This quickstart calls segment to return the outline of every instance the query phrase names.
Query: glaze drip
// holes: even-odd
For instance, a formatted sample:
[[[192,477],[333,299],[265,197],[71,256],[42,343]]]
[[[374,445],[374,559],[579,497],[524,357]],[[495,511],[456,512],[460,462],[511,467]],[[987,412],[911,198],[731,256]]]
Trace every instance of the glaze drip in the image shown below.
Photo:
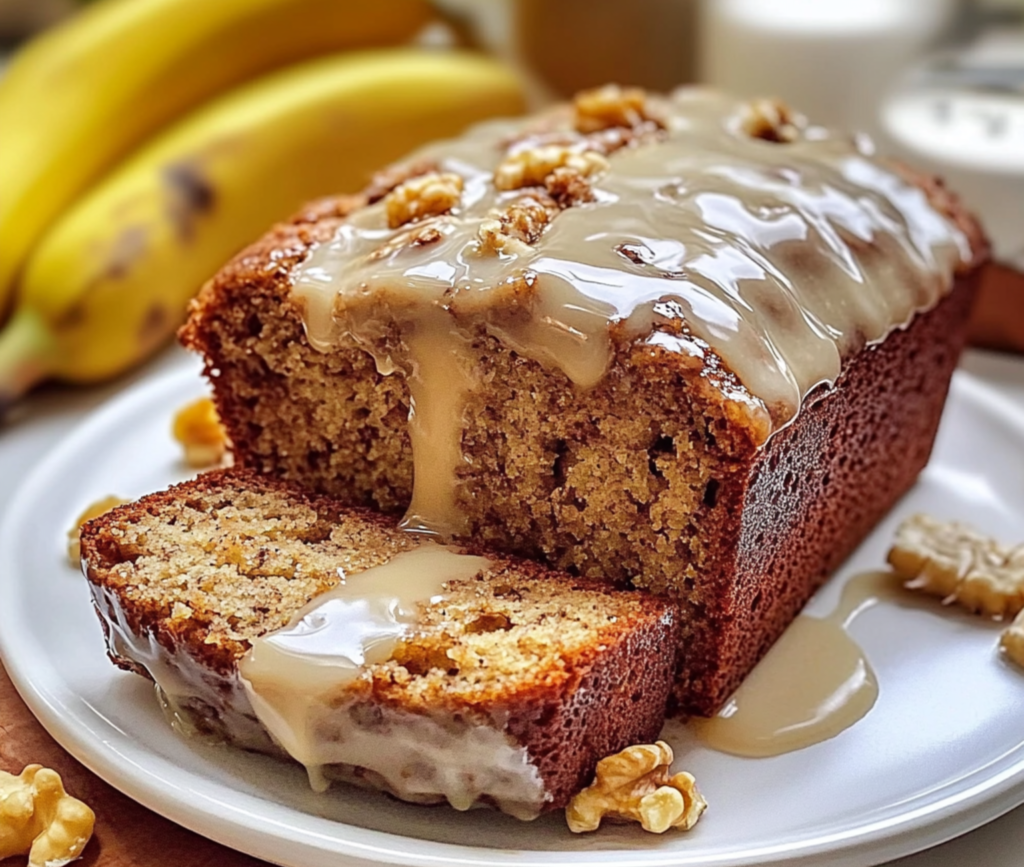
[[[344,699],[347,691],[364,671],[364,666],[389,660],[397,644],[416,621],[420,606],[440,599],[449,580],[468,580],[490,565],[486,558],[459,554],[429,542],[399,554],[383,565],[343,579],[337,587],[319,596],[301,609],[286,627],[252,641],[252,647],[239,664],[240,678],[258,719],[294,760],[306,765],[315,788],[326,788],[320,772],[324,765],[341,762],[373,768],[372,757],[365,757],[369,764],[334,755],[341,747],[318,734],[323,722]]]
[[[825,619],[800,614],[715,717],[691,721],[700,740],[715,750],[748,757],[767,757],[803,749],[836,736],[862,719],[874,705],[880,692],[876,676],[865,654],[848,631],[854,619],[881,602],[899,597],[903,590],[891,572],[870,572],[852,577],[844,586],[839,606]]]

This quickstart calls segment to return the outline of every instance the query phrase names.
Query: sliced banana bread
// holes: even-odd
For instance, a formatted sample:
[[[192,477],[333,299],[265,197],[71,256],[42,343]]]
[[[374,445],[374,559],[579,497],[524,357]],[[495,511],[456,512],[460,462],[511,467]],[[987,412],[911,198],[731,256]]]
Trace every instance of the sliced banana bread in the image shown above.
[[[565,805],[572,795],[590,782],[597,761],[633,743],[653,741],[662,724],[674,670],[678,628],[674,608],[665,600],[543,569],[532,562],[442,546],[399,529],[395,520],[241,470],[216,471],[113,510],[83,526],[81,556],[114,663],[153,679],[178,723],[247,748],[290,755],[307,765],[314,785],[336,777],[385,790],[408,801],[448,801],[460,809],[486,802],[524,819]],[[333,617],[323,603],[342,592],[344,613],[331,641],[363,643],[324,679],[323,657],[311,659],[293,644],[274,645],[279,636],[308,636]],[[424,601],[410,606],[401,589],[413,582]],[[446,583],[431,590],[422,577],[431,570]]]
[[[199,294],[181,340],[202,355],[239,464],[385,510],[405,511],[409,523],[595,578],[634,584],[669,596],[681,607],[682,647],[675,697],[684,711],[714,714],[817,588],[912,484],[928,459],[987,245],[975,220],[939,182],[880,159],[867,139],[821,129],[781,104],[686,89],[665,97],[610,86],[528,120],[492,124],[428,148],[377,178],[362,194],[317,203],[237,256]]]

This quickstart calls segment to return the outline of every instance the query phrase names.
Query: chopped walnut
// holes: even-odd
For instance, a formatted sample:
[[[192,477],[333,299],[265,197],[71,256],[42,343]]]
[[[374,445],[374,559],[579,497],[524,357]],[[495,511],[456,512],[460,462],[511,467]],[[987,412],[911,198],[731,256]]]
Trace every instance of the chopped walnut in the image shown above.
[[[502,210],[494,210],[489,219],[483,221],[478,231],[481,251],[487,253],[499,253],[520,254],[528,252],[530,244],[535,243],[558,210],[558,204],[549,197],[540,194],[523,196],[510,203]]]
[[[0,771],[0,861],[13,856],[28,855],[28,867],[60,867],[79,857],[92,835],[95,822],[95,814],[87,805],[67,794],[60,776],[54,771],[36,764],[26,766],[19,776]]]
[[[674,757],[671,746],[660,741],[652,745],[634,745],[597,763],[595,782],[574,797],[566,809],[567,824],[573,833],[597,830],[604,818],[614,821],[639,822],[645,830],[661,834],[670,828],[689,830],[694,826],[706,808],[706,802],[697,789],[692,775],[682,772],[669,776],[669,770]]]
[[[420,160],[415,162],[393,165],[375,174],[367,188],[363,192],[367,203],[372,204],[382,199],[399,185],[411,179],[433,172],[437,171],[437,164],[430,160]]]
[[[544,185],[548,177],[557,169],[564,167],[570,168],[585,178],[608,170],[609,165],[604,156],[592,150],[586,150],[576,146],[550,144],[527,148],[515,151],[505,158],[495,171],[494,178],[495,187],[500,190],[510,190]]]
[[[463,187],[463,180],[461,176],[451,173],[430,172],[410,179],[402,183],[387,194],[384,200],[389,228],[397,228],[408,223],[448,213],[459,204]]]
[[[639,88],[622,88],[617,85],[607,85],[602,87],[581,92],[574,99],[575,119],[575,128],[581,133],[592,133],[615,127],[633,128],[647,121],[658,121],[650,109],[645,91]]]
[[[526,195],[510,203],[501,215],[501,220],[504,230],[509,234],[528,244],[535,243],[558,211],[558,206],[552,199],[542,194]]]
[[[595,197],[590,183],[577,169],[566,166],[555,169],[545,180],[545,187],[552,198],[562,209],[593,201]]]
[[[1000,640],[1001,647],[1006,656],[1019,666],[1024,667],[1024,612],[1021,612],[1010,626],[1002,632]]]
[[[442,233],[435,227],[426,227],[413,234],[409,242],[411,247],[419,247],[428,246],[439,241],[442,237]]]
[[[902,523],[897,532],[895,542],[888,556],[888,562],[899,575],[908,581],[907,587],[941,597],[948,602],[956,602],[970,610],[998,618],[1016,616],[1024,607],[1024,545],[1009,548],[965,525],[953,522],[942,522],[926,515],[915,515]]]
[[[212,400],[204,397],[192,402],[179,410],[174,417],[172,429],[173,438],[183,446],[185,462],[191,467],[196,468],[212,467],[220,463],[225,457],[228,441],[227,436]]]
[[[761,98],[750,101],[743,107],[740,117],[740,129],[749,136],[776,143],[789,143],[798,139],[806,125],[806,119],[801,115],[793,111],[781,100]]]
[[[478,230],[478,252],[487,255],[505,254],[510,255],[526,255],[530,249],[529,245],[505,231],[501,220],[496,218],[482,220]]]
[[[102,498],[90,504],[76,519],[72,527],[67,533],[67,553],[70,564],[76,568],[80,568],[81,555],[80,544],[81,528],[87,521],[105,514],[114,508],[129,501],[116,496],[111,495]]]

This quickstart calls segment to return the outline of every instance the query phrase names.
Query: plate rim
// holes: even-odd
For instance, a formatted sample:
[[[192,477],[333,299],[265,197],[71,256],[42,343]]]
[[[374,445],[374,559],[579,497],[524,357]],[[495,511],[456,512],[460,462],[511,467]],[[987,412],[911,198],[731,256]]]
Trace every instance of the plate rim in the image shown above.
[[[238,809],[205,793],[191,792],[195,804],[176,796],[165,778],[145,770],[110,740],[90,738],[76,715],[63,716],[55,700],[9,646],[13,606],[0,606],[0,654],[14,687],[35,717],[57,742],[88,769],[133,800],[176,823],[238,851],[281,864],[316,865],[346,857],[351,863],[407,865],[411,867],[487,867],[501,863],[529,867],[547,867],[562,860],[583,867],[603,867],[611,856],[618,867],[662,867],[703,864],[736,867],[759,864],[792,867],[821,863],[824,856],[833,867],[865,867],[919,852],[969,832],[1024,803],[1024,755],[1000,771],[951,794],[901,814],[812,838],[694,860],[675,850],[659,855],[649,849],[637,860],[628,849],[606,849],[599,852],[546,850],[541,858],[531,851],[486,848],[419,839],[316,817],[320,821],[345,828],[344,836],[327,836],[305,829],[279,826],[269,831],[266,819]],[[0,591],[17,583],[14,551],[20,512],[13,504],[34,500],[36,489],[45,489],[67,457],[76,453],[80,442],[109,427],[114,420],[179,391],[198,391],[206,384],[192,369],[179,369],[140,381],[90,413],[49,450],[22,481],[0,519]],[[1024,442],[1024,410],[974,375],[958,369],[949,390],[1010,429]],[[186,776],[195,773],[157,756],[159,768],[169,767]],[[413,853],[392,842],[413,840],[421,852]],[[148,752],[141,742],[131,742],[140,758]],[[210,784],[227,792],[230,788],[215,780]],[[248,800],[255,796],[235,791],[235,796]]]

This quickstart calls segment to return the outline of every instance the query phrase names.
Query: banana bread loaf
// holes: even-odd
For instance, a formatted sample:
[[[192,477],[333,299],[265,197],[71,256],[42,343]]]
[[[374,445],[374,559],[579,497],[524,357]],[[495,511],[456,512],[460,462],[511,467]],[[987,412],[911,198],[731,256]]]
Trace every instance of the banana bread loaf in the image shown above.
[[[362,195],[315,203],[289,224],[279,226],[221,270],[195,301],[181,340],[202,355],[239,463],[359,503],[406,514],[405,527],[547,561],[559,569],[669,595],[681,608],[682,630],[675,698],[684,712],[713,714],[818,587],[916,478],[928,457],[963,338],[977,268],[987,252],[979,227],[940,183],[876,157],[866,139],[829,133],[775,102],[740,103],[691,89],[664,98],[612,87],[580,95],[574,103],[529,120],[487,125],[456,141],[435,145],[378,177]]]
[[[462,810],[482,801],[524,819],[563,806],[591,780],[597,761],[634,743],[654,742],[664,720],[678,639],[673,607],[656,597],[548,571],[525,561],[451,549],[398,529],[396,520],[304,492],[268,477],[230,470],[215,472],[116,509],[84,525],[81,538],[83,565],[115,664],[153,679],[176,725],[216,736],[251,750],[287,754],[306,765],[316,788],[335,777],[382,789],[412,802],[448,801]]]

